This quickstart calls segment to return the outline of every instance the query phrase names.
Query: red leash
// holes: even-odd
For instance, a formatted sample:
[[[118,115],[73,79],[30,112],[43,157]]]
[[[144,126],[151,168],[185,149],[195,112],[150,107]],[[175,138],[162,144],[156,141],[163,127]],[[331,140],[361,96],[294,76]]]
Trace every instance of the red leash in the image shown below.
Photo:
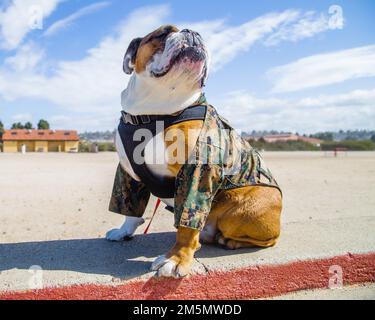
[[[153,220],[159,206],[160,206],[161,201],[158,197],[154,210],[154,211],[149,223],[144,232],[144,234],[147,234],[151,224]]]

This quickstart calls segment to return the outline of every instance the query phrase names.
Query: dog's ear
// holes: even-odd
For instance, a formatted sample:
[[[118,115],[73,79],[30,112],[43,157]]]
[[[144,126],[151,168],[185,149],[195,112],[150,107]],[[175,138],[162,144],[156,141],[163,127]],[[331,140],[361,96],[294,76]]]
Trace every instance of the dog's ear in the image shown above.
[[[131,41],[131,42],[125,54],[123,64],[123,69],[125,73],[131,75],[134,69],[135,61],[138,49],[143,38],[136,38]]]

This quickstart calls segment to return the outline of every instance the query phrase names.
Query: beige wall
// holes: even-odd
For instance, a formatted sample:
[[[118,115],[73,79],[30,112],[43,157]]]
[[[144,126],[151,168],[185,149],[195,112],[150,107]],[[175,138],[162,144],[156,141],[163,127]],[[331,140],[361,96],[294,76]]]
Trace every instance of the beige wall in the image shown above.
[[[4,141],[3,144],[3,152],[8,153],[14,153],[21,152],[22,145],[26,145],[26,151],[29,152],[34,152],[36,143],[33,141]]]
[[[21,152],[21,147],[25,143],[27,152],[78,152],[79,141],[19,141],[3,141],[3,153],[14,153]]]
[[[48,142],[46,141],[36,141],[35,144],[35,152],[48,152]]]
[[[64,141],[49,141],[48,144],[48,152],[64,152],[65,150],[65,145]]]
[[[22,145],[25,145],[26,147],[26,152],[34,152],[35,150],[35,142],[33,141],[18,141],[18,152],[21,152]]]
[[[17,141],[4,141],[3,144],[3,152],[10,153],[14,153],[18,152],[18,145]]]
[[[78,150],[79,142],[77,141],[65,141],[65,152],[78,152]]]

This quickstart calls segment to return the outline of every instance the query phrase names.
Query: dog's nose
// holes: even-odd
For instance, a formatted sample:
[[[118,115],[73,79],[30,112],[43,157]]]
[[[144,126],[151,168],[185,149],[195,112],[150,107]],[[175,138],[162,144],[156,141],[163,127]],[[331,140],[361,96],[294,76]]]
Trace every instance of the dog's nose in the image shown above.
[[[199,33],[196,32],[189,29],[184,29],[180,32],[183,33],[184,33],[188,43],[191,46],[197,46],[202,45],[202,39]]]

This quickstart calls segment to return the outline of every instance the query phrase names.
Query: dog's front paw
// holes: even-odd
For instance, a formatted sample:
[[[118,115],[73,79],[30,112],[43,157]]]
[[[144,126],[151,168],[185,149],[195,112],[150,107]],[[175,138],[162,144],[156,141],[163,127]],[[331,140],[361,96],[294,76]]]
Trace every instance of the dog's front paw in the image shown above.
[[[182,259],[175,255],[168,258],[166,255],[159,256],[152,264],[151,270],[156,272],[155,277],[166,277],[181,278],[186,276],[190,273],[192,261],[192,259]]]
[[[127,217],[125,223],[118,229],[113,229],[107,232],[106,235],[106,239],[110,241],[119,241],[130,240],[133,235],[135,232],[138,226],[142,225],[145,221],[143,218],[131,217]]]
[[[199,239],[199,230],[194,229],[186,227],[180,226],[178,229],[176,236],[176,243],[168,253],[164,255],[160,256],[154,261],[152,265],[151,270],[156,271],[155,277],[166,277],[181,278],[187,276],[190,272],[192,264],[194,260],[194,255],[196,251],[200,248]]]
[[[106,239],[110,241],[121,241],[126,240],[131,238],[131,234],[130,236],[127,232],[124,232],[121,228],[119,229],[113,229],[107,232],[106,235]]]

